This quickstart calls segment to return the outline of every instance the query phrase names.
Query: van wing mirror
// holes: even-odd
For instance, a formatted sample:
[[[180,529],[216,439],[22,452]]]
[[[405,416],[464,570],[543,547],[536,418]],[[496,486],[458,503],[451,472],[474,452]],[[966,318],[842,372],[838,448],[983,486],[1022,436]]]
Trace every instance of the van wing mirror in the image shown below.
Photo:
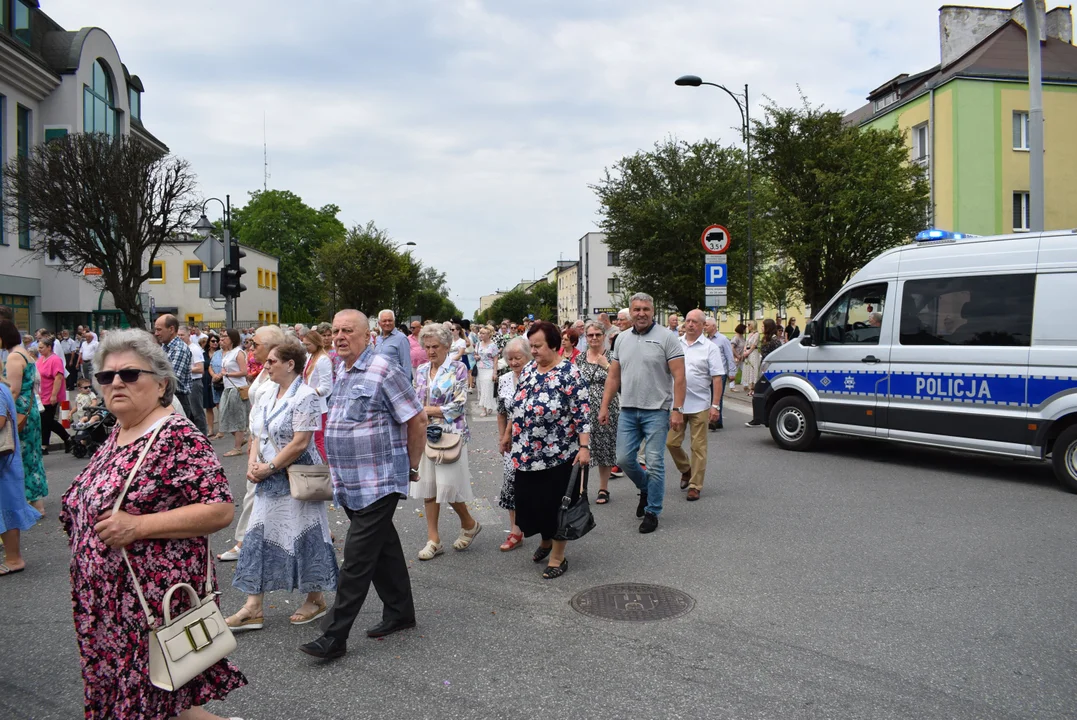
[[[822,344],[823,339],[820,333],[820,329],[818,321],[811,321],[806,325],[805,330],[802,336],[801,344],[810,347]]]

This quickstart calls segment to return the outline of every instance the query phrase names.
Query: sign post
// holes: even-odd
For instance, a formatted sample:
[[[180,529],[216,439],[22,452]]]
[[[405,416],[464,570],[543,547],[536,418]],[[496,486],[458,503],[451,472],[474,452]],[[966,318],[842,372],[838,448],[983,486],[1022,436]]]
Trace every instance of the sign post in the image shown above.
[[[705,252],[704,277],[704,289],[705,305],[710,308],[718,309],[727,306],[728,270],[728,265],[726,253],[731,246],[731,236],[728,230],[722,225],[713,224],[705,228],[701,236],[701,243]]]

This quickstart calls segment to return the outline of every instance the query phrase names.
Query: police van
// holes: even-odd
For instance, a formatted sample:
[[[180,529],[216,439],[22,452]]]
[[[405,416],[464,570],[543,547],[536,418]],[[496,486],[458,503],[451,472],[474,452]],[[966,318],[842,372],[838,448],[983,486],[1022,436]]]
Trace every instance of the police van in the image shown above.
[[[801,337],[780,347],[763,360],[753,403],[754,421],[767,425],[779,447],[801,451],[811,449],[822,432],[893,440],[952,449],[1052,461],[1058,480],[1072,492],[1077,490],[1077,230],[983,237],[932,230],[918,234],[916,242],[884,252],[869,262],[809,323]]]

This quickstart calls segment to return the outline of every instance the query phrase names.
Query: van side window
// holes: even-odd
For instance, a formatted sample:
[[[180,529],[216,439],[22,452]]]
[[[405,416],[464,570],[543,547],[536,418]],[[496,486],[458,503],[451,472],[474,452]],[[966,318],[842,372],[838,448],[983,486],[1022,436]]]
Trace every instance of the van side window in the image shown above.
[[[853,288],[846,293],[825,313],[823,325],[824,344],[879,344],[881,325],[885,308],[887,285],[883,283]]]
[[[1030,346],[1035,285],[1035,274],[1022,274],[925,279],[905,281],[902,293],[900,344],[907,345]]]

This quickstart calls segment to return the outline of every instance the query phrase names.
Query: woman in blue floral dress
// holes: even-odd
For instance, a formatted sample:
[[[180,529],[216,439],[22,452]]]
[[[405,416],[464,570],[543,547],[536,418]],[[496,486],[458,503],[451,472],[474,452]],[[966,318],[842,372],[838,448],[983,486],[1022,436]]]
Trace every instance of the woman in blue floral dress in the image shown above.
[[[44,499],[49,493],[43,461],[42,444],[42,424],[37,402],[35,386],[38,377],[35,362],[21,342],[18,331],[10,321],[3,321],[0,330],[0,342],[5,350],[9,351],[5,369],[6,380],[15,402],[16,413],[22,420],[19,435],[24,476],[25,497],[39,512],[44,513]]]
[[[521,373],[511,409],[512,459],[515,469],[516,522],[526,536],[541,534],[541,544],[532,557],[536,563],[549,558],[543,576],[546,580],[560,577],[569,569],[565,557],[566,541],[553,540],[558,528],[558,511],[571,475],[573,463],[587,468],[590,461],[590,432],[588,391],[577,367],[568,360],[557,356],[561,341],[560,330],[550,322],[541,321],[533,324],[527,335],[534,359]],[[579,495],[580,488],[577,484],[572,491],[573,499]]]
[[[290,617],[291,625],[304,625],[321,618],[328,612],[323,593],[337,588],[338,569],[325,501],[302,501],[291,497],[287,468],[291,464],[309,465],[326,463],[315,444],[314,432],[321,427],[321,403],[315,390],[304,383],[301,374],[307,354],[297,342],[276,345],[266,357],[265,370],[271,381],[258,396],[250,414],[251,443],[247,475],[249,481],[255,485],[255,495],[250,520],[239,555],[232,586],[248,594],[245,605],[225,621],[234,630],[257,630],[264,626],[264,596],[268,591],[306,592],[305,600]]]
[[[421,329],[419,340],[430,361],[418,366],[414,379],[417,396],[423,404],[429,423],[428,428],[439,427],[443,433],[460,434],[462,446],[458,460],[447,464],[435,464],[425,453],[419,465],[419,481],[410,486],[410,496],[424,499],[424,513],[427,521],[428,541],[418,554],[419,560],[430,560],[444,552],[438,527],[441,504],[448,503],[459,516],[462,531],[452,546],[458,551],[467,549],[483,527],[470,513],[467,504],[474,499],[468,462],[468,441],[470,437],[466,416],[469,372],[464,364],[448,358],[453,342],[449,333],[442,325],[432,324]]]

